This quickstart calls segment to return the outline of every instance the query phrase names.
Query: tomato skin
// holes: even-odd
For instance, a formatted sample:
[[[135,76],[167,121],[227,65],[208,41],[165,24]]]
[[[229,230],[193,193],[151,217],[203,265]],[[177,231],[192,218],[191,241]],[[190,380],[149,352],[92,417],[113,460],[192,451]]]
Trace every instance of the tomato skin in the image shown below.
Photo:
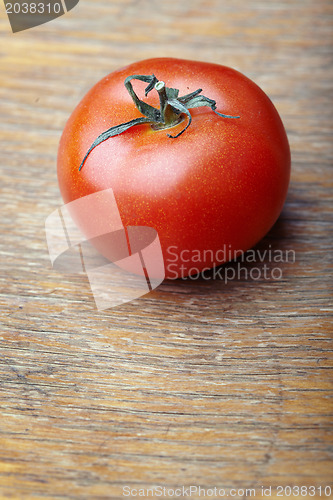
[[[290,173],[290,150],[285,130],[278,113],[267,95],[252,81],[237,71],[217,64],[168,58],[157,58],[138,62],[114,72],[104,78],[89,91],[73,112],[66,125],[60,142],[58,156],[58,178],[61,193],[65,203],[107,188],[113,189],[124,226],[149,226],[157,230],[163,251],[167,279],[190,274],[226,261],[218,251],[226,247],[230,251],[249,249],[263,237],[276,221],[282,209],[288,188]],[[184,122],[171,129],[155,131],[147,124],[136,126],[120,135],[108,139],[93,150],[79,172],[80,163],[96,137],[110,127],[126,122],[142,115],[136,108],[124,85],[125,77],[136,74],[149,75],[153,73],[168,86],[179,89],[181,96],[202,87],[202,94],[216,101],[218,112],[241,117],[236,119],[218,117],[209,107],[191,109],[192,125],[177,139],[167,137],[167,133],[176,133],[184,127]],[[145,100],[159,108],[158,94],[152,91]],[[141,96],[146,85],[136,81],[133,85]],[[210,250],[201,261],[193,260],[191,255],[203,255],[205,250]]]

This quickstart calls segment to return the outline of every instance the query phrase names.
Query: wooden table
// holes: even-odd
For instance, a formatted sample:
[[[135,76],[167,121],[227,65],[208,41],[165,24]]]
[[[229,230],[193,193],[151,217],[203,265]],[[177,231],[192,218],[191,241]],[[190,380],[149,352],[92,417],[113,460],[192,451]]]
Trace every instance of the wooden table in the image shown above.
[[[332,425],[330,340],[332,329],[330,220],[332,211],[332,95],[331,4],[329,0],[249,1],[193,0],[189,2],[146,0],[81,1],[71,12],[48,24],[13,34],[1,6],[1,57],[0,61],[1,139],[0,164],[1,214],[0,302],[1,306],[1,411],[0,484],[1,498],[121,499],[131,489],[188,487],[219,488],[239,499],[252,494],[243,490],[255,488],[256,498],[262,498],[261,487],[272,488],[270,498],[278,498],[277,486],[316,486],[315,495],[308,489],[307,498],[326,498],[324,486],[332,485],[330,435]],[[119,307],[97,312],[87,280],[80,275],[64,275],[51,268],[45,240],[44,221],[61,203],[56,174],[57,143],[68,116],[87,90],[106,74],[135,60],[166,55],[231,65],[256,81],[273,100],[285,123],[292,150],[292,178],[283,214],[259,247],[295,251],[295,262],[281,263],[282,279],[237,279],[225,284],[223,280],[166,282],[146,296]],[[204,497],[193,490],[191,499]],[[163,498],[175,498],[169,490]],[[184,490],[178,498],[189,498]]]

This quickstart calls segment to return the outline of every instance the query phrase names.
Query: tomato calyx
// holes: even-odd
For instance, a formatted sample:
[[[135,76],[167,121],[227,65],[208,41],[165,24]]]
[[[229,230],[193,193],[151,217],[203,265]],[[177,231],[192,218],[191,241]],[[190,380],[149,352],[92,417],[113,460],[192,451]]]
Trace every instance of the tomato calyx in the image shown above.
[[[195,91],[180,97],[178,89],[166,87],[164,82],[159,80],[153,75],[132,75],[126,78],[124,84],[132,99],[136,107],[144,116],[129,121],[112,127],[99,135],[90,147],[80,165],[79,170],[80,172],[91,151],[100,144],[108,139],[124,132],[134,126],[142,124],[149,123],[154,130],[159,130],[171,128],[183,121],[185,115],[189,118],[185,128],[175,135],[167,134],[169,138],[177,138],[186,131],[193,119],[189,110],[196,107],[209,106],[214,113],[223,118],[241,118],[238,116],[233,116],[220,113],[216,110],[217,105],[215,101],[205,96],[201,95],[202,89],[198,89]],[[159,93],[160,109],[155,108],[139,98],[135,92],[131,82],[133,80],[138,80],[149,84],[145,90],[145,98],[154,89]]]

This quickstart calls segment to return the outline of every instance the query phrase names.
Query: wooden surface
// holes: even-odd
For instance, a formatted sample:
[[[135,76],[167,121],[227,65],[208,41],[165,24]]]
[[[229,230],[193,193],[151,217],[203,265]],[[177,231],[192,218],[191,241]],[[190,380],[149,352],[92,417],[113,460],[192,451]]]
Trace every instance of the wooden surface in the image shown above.
[[[12,34],[1,3],[0,98],[1,102],[0,201],[1,407],[0,498],[58,498],[121,499],[124,486],[139,488],[196,485],[206,488],[255,488],[259,499],[262,485],[271,486],[274,499],[277,485],[332,485],[331,354],[332,312],[331,277],[332,151],[332,50],[330,46],[332,5],[329,0],[245,1],[194,0],[190,2],[146,0],[83,1],[67,15],[33,30]],[[62,203],[57,186],[56,159],[58,140],[69,114],[88,89],[104,75],[137,59],[168,55],[215,62],[234,67],[256,81],[272,98],[284,121],[292,149],[292,178],[283,214],[259,247],[296,251],[296,262],[281,263],[282,280],[235,280],[225,285],[222,280],[166,282],[147,296],[115,309],[97,312],[87,280],[79,275],[63,275],[51,268],[44,235],[44,220]],[[246,497],[238,491],[234,498]]]

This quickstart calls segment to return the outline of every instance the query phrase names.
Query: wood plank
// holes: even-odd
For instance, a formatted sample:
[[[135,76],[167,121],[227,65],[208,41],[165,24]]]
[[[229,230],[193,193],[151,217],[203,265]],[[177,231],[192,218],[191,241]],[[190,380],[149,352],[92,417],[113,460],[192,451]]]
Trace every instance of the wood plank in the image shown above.
[[[237,489],[235,498],[246,498],[246,489],[255,489],[255,498],[264,498],[261,488],[273,487],[269,498],[279,498],[277,486],[316,486],[306,497],[325,499],[324,487],[332,484],[332,239],[330,235],[332,216],[332,87],[331,4],[330,0],[248,1],[193,0],[189,2],[146,0],[100,0],[81,3],[68,14],[50,23],[12,35],[4,10],[0,13],[1,56],[0,61],[1,138],[0,165],[1,208],[0,233],[0,368],[1,392],[0,498],[62,498],[121,499],[126,485],[133,489],[190,487]],[[148,295],[120,307],[97,312],[86,276],[61,274],[50,267],[44,232],[45,218],[62,203],[57,185],[56,158],[59,138],[70,113],[89,88],[104,75],[135,60],[164,55],[229,64],[256,81],[271,98],[284,120],[292,150],[292,177],[286,205],[276,225],[259,244],[256,251],[294,250],[296,259],[281,263],[282,279],[248,278],[255,267],[272,266],[267,256],[262,263],[245,263],[239,277],[226,282],[226,269],[239,271],[236,263],[226,265],[218,278],[166,282]],[[202,498],[196,490],[190,498]]]

